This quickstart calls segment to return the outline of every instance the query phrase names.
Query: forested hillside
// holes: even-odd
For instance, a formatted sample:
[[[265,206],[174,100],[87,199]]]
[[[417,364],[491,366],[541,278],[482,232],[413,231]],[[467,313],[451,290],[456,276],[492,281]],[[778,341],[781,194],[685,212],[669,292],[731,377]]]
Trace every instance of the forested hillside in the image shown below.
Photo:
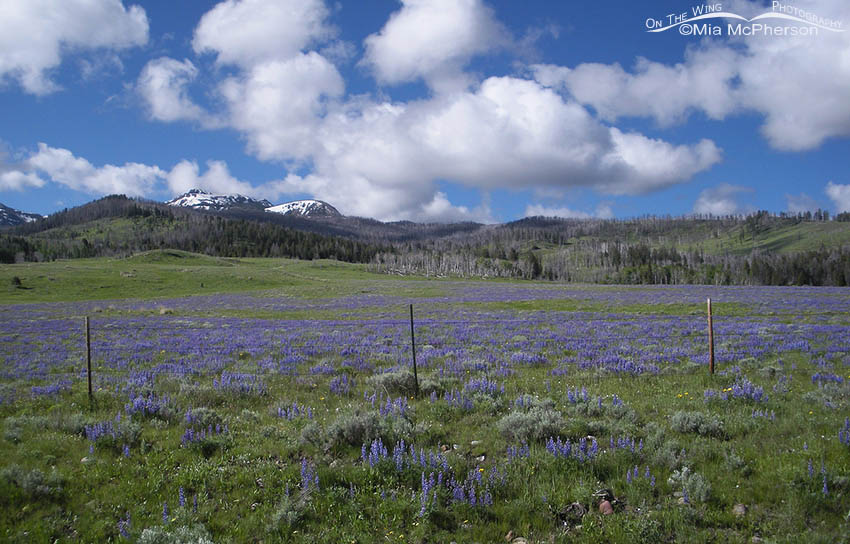
[[[372,265],[372,270],[389,273],[443,276],[523,278],[575,282],[645,284],[802,285],[850,285],[850,215],[842,214],[833,219],[823,212],[790,216],[758,212],[747,217],[705,218],[663,218],[651,217],[628,220],[597,220],[530,218],[500,226],[481,229],[475,233],[401,245],[397,244],[393,251],[379,254]]]
[[[357,217],[296,217],[240,209],[227,212],[205,212],[115,195],[26,224],[0,230],[0,263],[105,256],[125,256],[152,249],[177,249],[223,257],[287,257],[303,259],[329,258],[350,262],[370,263],[370,269],[379,273],[458,277],[484,277],[542,279],[566,282],[645,284],[850,285],[850,213],[831,217],[825,212],[774,215],[763,211],[744,217],[647,217],[624,220],[529,218],[501,225],[467,223],[447,224],[387,223]]]
[[[142,251],[168,248],[225,257],[287,257],[303,259],[329,258],[349,262],[370,262],[381,247],[348,238],[329,236],[293,229],[272,221],[249,220],[240,218],[169,207],[162,204],[128,199],[122,196],[110,196],[79,207],[57,213],[39,221],[7,230],[0,237],[0,262],[33,261],[105,256],[125,256]]]

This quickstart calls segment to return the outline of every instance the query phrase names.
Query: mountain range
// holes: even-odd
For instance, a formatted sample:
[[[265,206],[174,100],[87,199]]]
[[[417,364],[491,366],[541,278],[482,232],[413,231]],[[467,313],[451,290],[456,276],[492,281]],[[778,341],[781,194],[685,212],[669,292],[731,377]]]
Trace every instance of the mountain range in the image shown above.
[[[193,189],[165,203],[170,206],[189,208],[200,210],[225,212],[238,211],[264,211],[274,213],[304,217],[342,217],[338,210],[326,202],[311,199],[292,201],[278,205],[274,205],[266,199],[261,200],[241,195],[215,194],[198,189]]]
[[[327,258],[366,264],[375,272],[446,277],[518,278],[591,283],[685,284],[850,285],[850,212],[832,216],[822,211],[792,214],[761,211],[745,216],[705,217],[648,217],[604,220],[533,217],[502,224],[385,222],[364,218],[344,216],[328,204],[314,199],[273,206],[267,201],[236,195],[215,195],[196,190],[164,203],[113,195],[33,221],[37,216],[2,207],[5,216],[17,222],[0,230],[0,262],[7,263],[101,256],[122,257],[154,249],[176,249],[222,257],[285,257],[311,260]]]
[[[35,221],[42,218],[42,216],[38,214],[23,212],[6,206],[0,203],[0,227],[5,226],[14,226]]]
[[[331,205],[323,201],[310,199],[292,201],[276,205],[264,199],[257,199],[238,194],[215,194],[200,189],[194,188],[179,196],[164,203],[169,206],[212,212],[228,213],[251,212],[268,212],[286,216],[303,218],[320,217],[328,218],[337,217],[343,217],[341,213]],[[44,217],[38,214],[23,212],[6,206],[0,203],[0,227],[14,226],[34,221]]]

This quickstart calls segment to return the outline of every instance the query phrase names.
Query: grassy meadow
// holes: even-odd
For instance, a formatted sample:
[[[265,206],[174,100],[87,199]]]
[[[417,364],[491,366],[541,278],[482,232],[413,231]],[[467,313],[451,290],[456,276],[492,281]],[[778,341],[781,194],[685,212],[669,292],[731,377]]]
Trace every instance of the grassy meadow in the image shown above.
[[[617,287],[513,281],[465,281],[372,275],[359,265],[274,259],[222,259],[174,251],[153,251],[125,259],[99,259],[2,266],[0,270],[0,459],[0,540],[11,542],[542,542],[848,542],[850,532],[850,290],[842,288],[669,286]],[[705,300],[712,297],[717,372],[709,376]],[[87,396],[85,316],[90,317],[93,401]],[[415,311],[416,379],[411,358],[410,303]]]

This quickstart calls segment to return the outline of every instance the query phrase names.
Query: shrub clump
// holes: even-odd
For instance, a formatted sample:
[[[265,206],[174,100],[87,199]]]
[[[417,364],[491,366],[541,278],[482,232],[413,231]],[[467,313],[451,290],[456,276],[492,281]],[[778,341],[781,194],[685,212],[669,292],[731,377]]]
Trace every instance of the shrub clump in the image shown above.
[[[423,378],[420,383],[420,392],[424,395],[430,395],[433,393],[439,396],[450,390],[457,384],[457,380],[452,378],[438,376],[434,375]]]
[[[163,527],[151,527],[144,529],[137,542],[140,544],[214,544],[208,532],[205,527],[201,525],[191,527],[181,526],[171,529],[167,529]]]
[[[678,468],[684,463],[686,456],[686,452],[676,440],[667,437],[665,427],[661,426],[654,422],[650,422],[645,427],[646,438],[645,441],[645,451],[651,452],[651,460],[653,464],[662,465],[672,469]]]
[[[680,470],[674,471],[668,480],[668,484],[675,489],[680,489],[681,495],[685,497],[688,502],[706,502],[710,499],[711,489],[710,483],[699,473],[691,471],[689,467],[685,466]]]
[[[94,423],[90,425],[85,425],[84,430],[85,437],[96,446],[110,448],[117,450],[124,445],[134,445],[138,443],[141,432],[141,428],[140,424],[127,418],[121,419],[119,412],[119,417],[114,420],[108,420]]]
[[[223,423],[223,419],[222,416],[212,409],[207,407],[188,408],[184,416],[186,424],[189,425],[205,428],[212,425],[214,427]]]
[[[28,470],[24,469],[18,465],[12,464],[2,470],[2,478],[8,482],[23,490],[26,494],[34,498],[59,498],[64,494],[65,477],[54,469],[51,473],[46,475],[41,471],[37,469]]]
[[[555,410],[548,406],[541,405],[530,408],[526,411],[513,411],[501,419],[497,425],[499,430],[508,441],[518,443],[524,442],[541,441],[547,438],[559,435],[563,424],[563,419],[560,412]]]
[[[272,515],[268,530],[273,532],[285,529],[291,530],[298,526],[305,516],[309,505],[311,494],[311,489],[301,490],[291,495],[286,493]]]
[[[718,417],[701,412],[678,411],[671,417],[671,425],[674,430],[683,433],[695,433],[703,436],[720,437],[724,436],[723,423]]]
[[[575,402],[570,402],[570,408],[574,416],[582,417],[601,418],[621,421],[634,424],[638,422],[637,414],[621,400],[616,395],[609,400],[598,397],[577,398]]]
[[[397,370],[374,375],[369,378],[369,383],[376,388],[385,390],[389,393],[403,393],[407,395],[413,394],[416,389],[416,381],[412,372],[408,370]]]
[[[325,434],[327,446],[332,447],[344,444],[359,446],[379,438],[386,443],[393,443],[402,439],[409,441],[414,433],[412,424],[405,417],[389,416],[382,416],[375,412],[363,412],[358,410],[353,413],[341,416],[328,427]]]

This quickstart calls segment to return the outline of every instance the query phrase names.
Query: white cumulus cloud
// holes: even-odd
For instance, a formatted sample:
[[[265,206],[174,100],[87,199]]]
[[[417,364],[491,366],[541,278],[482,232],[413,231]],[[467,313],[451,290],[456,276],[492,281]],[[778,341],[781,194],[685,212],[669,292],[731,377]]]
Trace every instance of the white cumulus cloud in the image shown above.
[[[850,185],[836,184],[830,181],[826,187],[825,192],[832,201],[837,212],[850,212]]]
[[[801,193],[797,195],[786,194],[787,207],[787,211],[794,214],[810,211],[814,211],[820,208],[819,203],[806,193]]]
[[[24,172],[17,170],[8,171],[0,173],[0,190],[5,191],[10,190],[21,191],[27,188],[34,187],[42,187],[46,182],[33,172]]]
[[[612,122],[624,116],[653,117],[662,127],[683,121],[692,111],[702,111],[711,119],[722,119],[736,109],[736,103],[729,91],[730,82],[737,74],[735,67],[736,55],[732,50],[708,45],[703,49],[687,49],[685,62],[670,66],[639,57],[632,74],[617,64],[584,63],[572,69],[551,65],[533,65],[532,71],[536,79],[545,85],[566,90],[579,102],[593,107],[602,118]]]
[[[605,204],[600,204],[593,213],[577,210],[563,206],[548,206],[540,204],[528,204],[524,213],[525,217],[533,217],[537,216],[585,219],[592,218],[607,219],[613,217],[613,212],[610,206]]]
[[[27,0],[23,1],[5,0],[0,5],[0,80],[16,80],[27,93],[42,95],[56,91],[60,87],[49,77],[49,70],[60,65],[63,55],[71,51],[105,49],[119,50],[146,44],[148,40],[148,22],[145,10],[135,5],[125,8],[120,0]]]
[[[365,40],[366,51],[363,64],[371,67],[380,82],[394,84],[422,78],[435,90],[455,90],[465,87],[470,81],[462,70],[472,57],[506,45],[510,40],[508,32],[496,19],[492,11],[480,0],[402,0],[403,7],[393,14],[382,29]]]
[[[189,120],[212,124],[210,116],[189,97],[187,86],[197,77],[198,71],[194,64],[189,60],[179,61],[166,57],[162,57],[148,62],[142,71],[137,82],[137,90],[148,107],[150,117],[159,121],[170,122],[180,120]]]
[[[829,138],[850,136],[850,39],[850,32],[831,32],[823,29],[815,36],[779,36],[706,40],[687,49],[684,62],[671,65],[640,58],[630,71],[617,64],[584,63],[572,68],[550,65],[537,65],[531,68],[535,78],[543,84],[567,92],[581,103],[594,108],[603,119],[614,121],[622,117],[650,117],[662,126],[685,121],[692,113],[699,112],[711,119],[718,120],[737,113],[754,112],[763,117],[762,134],[775,149],[797,151],[816,148]],[[839,20],[850,21],[850,5],[841,0],[813,0],[799,3],[809,12]],[[739,1],[729,8],[751,15],[771,10],[760,3]]]
[[[694,205],[693,209],[694,213],[706,215],[722,216],[743,214],[751,210],[750,208],[741,204],[738,200],[739,194],[752,192],[752,188],[723,183],[717,186],[703,190],[699,195]]]
[[[221,83],[219,89],[227,104],[230,125],[241,132],[247,140],[249,149],[262,159],[304,159],[317,147],[318,128],[325,111],[327,98],[340,96],[344,90],[344,81],[335,67],[321,55],[315,52],[297,54],[289,59],[258,64],[245,73],[227,79]]]
[[[131,196],[144,196],[149,194],[155,189],[156,183],[166,175],[160,168],[137,163],[127,163],[122,166],[108,165],[97,167],[84,158],[76,157],[67,149],[51,147],[43,143],[38,143],[38,152],[34,153],[24,162],[29,171],[19,171],[22,176],[33,176],[42,174],[51,181],[75,190],[96,194],[125,194]]]
[[[259,63],[290,58],[309,46],[330,38],[335,34],[334,28],[327,23],[328,10],[322,0],[226,0],[217,5],[202,17],[194,33],[193,48],[198,53],[211,52],[217,54],[217,63],[232,64],[248,67]]]

